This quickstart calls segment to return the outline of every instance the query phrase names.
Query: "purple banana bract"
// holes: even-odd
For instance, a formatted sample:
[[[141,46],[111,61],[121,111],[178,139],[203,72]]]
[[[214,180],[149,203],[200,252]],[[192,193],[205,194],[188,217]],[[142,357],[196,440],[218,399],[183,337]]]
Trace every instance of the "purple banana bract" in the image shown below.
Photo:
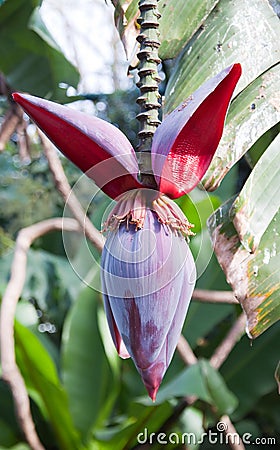
[[[123,357],[131,356],[153,401],[163,376],[168,367],[176,347],[186,315],[196,278],[195,264],[188,245],[177,220],[177,233],[171,224],[163,221],[158,208],[152,206],[158,199],[143,208],[144,213],[143,222],[139,230],[135,232],[134,214],[137,214],[137,197],[133,206],[128,213],[127,218],[109,232],[102,255],[102,263],[101,276],[107,316],[109,320],[110,330],[119,353]],[[141,196],[145,197],[145,190],[141,190]],[[169,198],[167,205],[173,203]],[[170,208],[170,217],[172,212]]]

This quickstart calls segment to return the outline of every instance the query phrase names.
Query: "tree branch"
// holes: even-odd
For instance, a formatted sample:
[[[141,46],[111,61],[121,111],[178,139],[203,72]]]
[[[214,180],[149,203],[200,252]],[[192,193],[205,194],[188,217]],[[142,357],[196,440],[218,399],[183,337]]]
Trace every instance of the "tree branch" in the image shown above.
[[[56,187],[65,201],[87,237],[93,244],[100,253],[104,245],[105,240],[103,236],[94,226],[86,215],[86,214],[77,198],[73,192],[65,174],[59,158],[52,144],[51,143],[40,130],[37,130],[41,139],[45,154],[47,158],[54,180]]]
[[[30,154],[30,146],[29,137],[27,133],[27,123],[22,119],[18,125],[17,128],[17,134],[18,140],[19,152],[20,160],[24,163],[29,163],[31,159]]]
[[[0,94],[7,98],[7,101],[9,105],[9,108],[5,116],[1,126],[0,133],[0,152],[4,150],[6,144],[9,140],[11,136],[16,129],[18,125],[23,119],[23,112],[19,105],[14,102],[12,98],[12,89],[8,84],[3,73],[0,72]]]
[[[238,300],[237,300],[232,291],[216,291],[200,289],[195,289],[192,296],[192,299],[198,301],[202,302],[219,303],[239,304]]]
[[[46,220],[23,229],[19,233],[16,242],[14,256],[11,268],[11,276],[2,300],[0,315],[0,342],[2,373],[2,377],[10,386],[13,396],[19,422],[26,439],[32,450],[44,450],[36,432],[35,427],[30,410],[30,405],[28,395],[23,378],[16,364],[14,336],[14,320],[17,303],[20,297],[25,282],[27,258],[27,253],[33,241],[39,237],[53,230],[61,230],[62,228],[66,231],[81,231],[80,227],[76,220],[68,218],[68,219],[55,218]]]
[[[19,124],[21,123],[22,119],[22,112],[18,106],[17,105],[14,107],[10,107],[10,108],[7,112],[2,123],[0,131],[0,152],[3,151],[12,134],[13,134]]]
[[[245,333],[246,320],[246,316],[244,312],[242,312],[230,330],[225,338],[217,348],[211,358],[210,363],[214,368],[219,369],[243,334]],[[221,417],[220,421],[227,425],[223,433],[228,437],[228,442],[233,450],[245,450],[244,444],[238,434],[228,415],[225,415]]]
[[[221,343],[216,349],[210,360],[211,365],[215,368],[218,369],[224,362],[233,348],[245,332],[246,321],[246,317],[243,311],[235,322],[225,338]]]
[[[224,434],[227,438],[227,441],[230,446],[233,450],[245,450],[245,447],[236,429],[232,423],[231,420],[228,415],[223,415],[219,421],[226,425],[224,432]]]
[[[191,365],[196,364],[198,360],[188,342],[185,337],[181,334],[177,346],[177,350],[181,358],[187,366]]]

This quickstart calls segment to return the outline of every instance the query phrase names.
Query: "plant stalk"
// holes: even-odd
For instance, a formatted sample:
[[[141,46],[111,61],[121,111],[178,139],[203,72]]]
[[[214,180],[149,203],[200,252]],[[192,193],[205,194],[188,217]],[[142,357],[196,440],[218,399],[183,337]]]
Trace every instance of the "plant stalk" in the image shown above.
[[[141,27],[139,36],[136,38],[140,44],[140,50],[137,55],[139,62],[138,72],[139,80],[137,85],[140,89],[141,95],[137,98],[137,102],[140,106],[140,113],[136,116],[140,123],[138,136],[139,140],[139,144],[137,148],[137,154],[140,171],[141,181],[152,187],[155,183],[151,166],[151,148],[153,136],[159,124],[159,109],[161,105],[159,102],[160,96],[158,87],[160,80],[158,73],[158,66],[161,61],[158,55],[158,49],[160,45],[158,28],[160,15],[157,6],[159,0],[140,0],[139,3],[140,16],[138,20]]]

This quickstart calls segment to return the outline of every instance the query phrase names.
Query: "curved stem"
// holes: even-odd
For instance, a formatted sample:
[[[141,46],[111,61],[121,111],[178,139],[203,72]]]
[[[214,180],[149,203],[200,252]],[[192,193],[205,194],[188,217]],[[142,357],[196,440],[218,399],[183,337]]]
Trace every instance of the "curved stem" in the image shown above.
[[[214,368],[219,369],[226,359],[236,344],[245,332],[246,322],[246,316],[244,312],[242,312],[233,325],[224,339],[221,343],[216,349],[210,360],[210,363]]]
[[[72,190],[64,171],[60,160],[55,149],[52,144],[39,129],[38,132],[43,146],[44,152],[49,164],[50,170],[53,176],[56,188],[61,195],[63,199],[80,225],[85,234],[99,252],[101,252],[105,241],[103,236],[93,225],[83,209],[79,201]]]
[[[4,118],[0,128],[0,152],[4,150],[7,143],[19,124],[23,121],[23,112],[21,108],[14,102],[11,95],[13,91],[11,87],[8,84],[3,74],[0,71],[0,95],[6,97],[9,108]]]
[[[141,26],[140,34],[137,39],[140,43],[140,50],[137,55],[140,62],[138,69],[139,81],[137,85],[140,89],[141,94],[136,101],[140,106],[140,112],[137,117],[140,123],[139,131],[138,135],[139,139],[139,144],[137,149],[139,166],[143,181],[151,185],[154,183],[151,167],[150,158],[150,154],[153,135],[158,125],[160,124],[158,111],[161,106],[159,102],[160,97],[158,87],[160,80],[158,73],[158,66],[160,62],[158,51],[160,44],[158,31],[160,14],[157,7],[158,0],[139,0],[140,17],[138,20]]]
[[[192,297],[193,300],[202,302],[217,303],[239,304],[238,300],[237,300],[232,291],[219,291],[200,289],[198,289],[198,288],[194,290]]]

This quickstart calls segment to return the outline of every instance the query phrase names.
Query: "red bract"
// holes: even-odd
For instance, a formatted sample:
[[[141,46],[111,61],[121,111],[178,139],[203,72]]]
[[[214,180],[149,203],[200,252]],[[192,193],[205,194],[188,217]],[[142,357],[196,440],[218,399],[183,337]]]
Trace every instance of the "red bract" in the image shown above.
[[[231,97],[237,82],[241,74],[241,67],[239,63],[229,67],[205,83],[177,108],[165,118],[156,131],[153,139],[152,152],[152,161],[154,174],[160,191],[168,195],[172,198],[177,198],[192,190],[200,181],[208,168],[221,138],[226,114]]]
[[[194,94],[163,120],[154,136],[152,148],[152,165],[158,190],[154,191],[138,182],[138,165],[133,148],[122,132],[111,124],[60,105],[28,95],[14,94],[14,98],[63,153],[97,183],[102,190],[113,198],[120,196],[105,225],[108,236],[102,255],[101,270],[104,303],[111,335],[118,352],[124,358],[131,356],[141,376],[150,396],[154,400],[159,386],[175,350],[194,287],[195,264],[185,239],[191,233],[191,226],[177,205],[167,197],[176,198],[188,192],[198,184],[207,170],[221,137],[225,118],[232,93],[241,74],[240,64],[234,64],[201,86]]]
[[[127,190],[143,187],[137,180],[138,166],[134,150],[125,135],[117,128],[105,121],[65,106],[39,98],[24,94],[14,93],[13,97],[38,126],[61,151],[66,156],[101,187],[104,192],[113,199]],[[100,162],[104,163],[98,166]]]

